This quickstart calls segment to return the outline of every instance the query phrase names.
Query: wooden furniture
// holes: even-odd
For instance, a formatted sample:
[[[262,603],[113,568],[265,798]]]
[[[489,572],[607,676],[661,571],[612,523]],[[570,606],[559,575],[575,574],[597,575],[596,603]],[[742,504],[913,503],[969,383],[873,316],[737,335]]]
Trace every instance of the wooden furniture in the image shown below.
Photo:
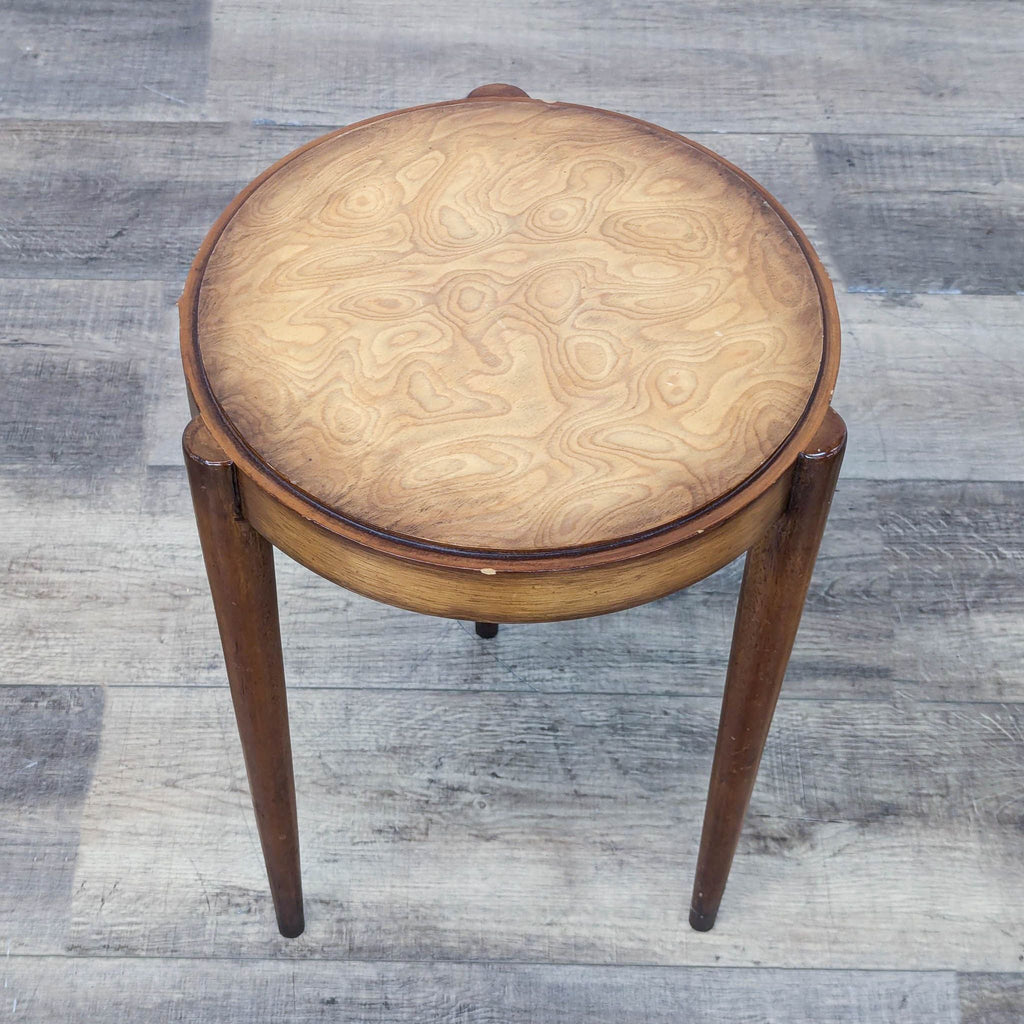
[[[723,159],[672,132],[623,115],[576,105],[535,101],[512,86],[492,85],[457,100],[382,115],[314,140],[268,169],[237,196],[208,234],[192,267],[180,305],[183,359],[194,418],[183,435],[186,462],[278,924],[288,937],[303,931],[298,836],[271,544],[329,580],[380,601],[425,613],[474,620],[480,636],[493,636],[498,623],[549,621],[600,614],[650,601],[693,583],[747,552],[690,916],[698,930],[714,924],[803,604],[845,445],[844,423],[829,407],[839,360],[839,321],[828,276],[795,222],[758,184]]]

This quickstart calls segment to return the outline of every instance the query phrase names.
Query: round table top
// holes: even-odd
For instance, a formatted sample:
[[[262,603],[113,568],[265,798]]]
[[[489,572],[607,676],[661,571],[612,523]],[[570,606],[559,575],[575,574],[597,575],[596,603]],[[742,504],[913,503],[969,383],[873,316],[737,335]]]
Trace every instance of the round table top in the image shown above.
[[[614,543],[685,519],[728,495],[764,466],[795,431],[817,390],[824,357],[823,299],[809,256],[782,209],[752,181],[715,155],[669,131],[606,110],[496,97],[398,111],[327,136],[284,161],[238,204],[210,251],[199,288],[194,337],[208,387],[232,429],[271,472],[333,514],[393,536],[469,550],[543,551]]]

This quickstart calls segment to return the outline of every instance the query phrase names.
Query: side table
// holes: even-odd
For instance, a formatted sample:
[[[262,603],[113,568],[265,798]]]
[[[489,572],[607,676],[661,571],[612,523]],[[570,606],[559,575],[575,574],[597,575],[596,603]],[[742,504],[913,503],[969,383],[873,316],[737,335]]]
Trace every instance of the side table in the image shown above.
[[[384,114],[323,136],[285,157],[244,188],[211,229],[192,266],[180,304],[182,354],[193,417],[182,438],[190,484],[278,925],[286,937],[304,930],[298,835],[272,546],[343,587],[403,609],[475,621],[480,636],[493,636],[500,623],[540,622],[602,614],[648,602],[692,584],[747,552],[690,913],[694,929],[714,925],[803,605],[845,447],[846,427],[830,406],[839,361],[839,322],[830,280],[807,240],[780,204],[748,176],[710,151],[663,128],[603,109],[534,100],[515,87],[491,84],[465,98]]]

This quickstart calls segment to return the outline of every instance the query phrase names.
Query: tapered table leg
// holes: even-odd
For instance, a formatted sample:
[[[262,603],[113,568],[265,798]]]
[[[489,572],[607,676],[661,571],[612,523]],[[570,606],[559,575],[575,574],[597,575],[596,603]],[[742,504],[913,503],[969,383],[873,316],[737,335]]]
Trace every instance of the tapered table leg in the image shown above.
[[[477,636],[484,639],[491,639],[497,636],[499,629],[498,624],[485,622],[475,622],[475,631]]]
[[[705,932],[714,926],[800,618],[846,444],[846,424],[831,409],[809,449],[797,458],[788,509],[746,556],[691,905],[690,925]]]
[[[296,807],[272,546],[243,519],[237,498],[234,468],[197,416],[184,431],[183,446],[200,538],[221,636],[229,682],[279,931],[290,938],[304,930]]]

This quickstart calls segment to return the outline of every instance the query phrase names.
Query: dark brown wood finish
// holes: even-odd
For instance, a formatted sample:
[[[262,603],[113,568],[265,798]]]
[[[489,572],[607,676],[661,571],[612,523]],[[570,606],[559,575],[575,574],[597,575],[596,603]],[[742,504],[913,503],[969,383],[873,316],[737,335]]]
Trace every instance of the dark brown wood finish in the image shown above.
[[[304,930],[297,819],[285,684],[272,547],[241,515],[234,468],[198,417],[184,431],[183,447],[200,539],[222,641],[228,677],[273,901],[281,934],[292,938]]]
[[[788,508],[746,556],[690,912],[690,924],[703,932],[713,927],[729,873],[798,626],[845,449],[847,436],[843,420],[831,408],[811,447],[797,458]]]

